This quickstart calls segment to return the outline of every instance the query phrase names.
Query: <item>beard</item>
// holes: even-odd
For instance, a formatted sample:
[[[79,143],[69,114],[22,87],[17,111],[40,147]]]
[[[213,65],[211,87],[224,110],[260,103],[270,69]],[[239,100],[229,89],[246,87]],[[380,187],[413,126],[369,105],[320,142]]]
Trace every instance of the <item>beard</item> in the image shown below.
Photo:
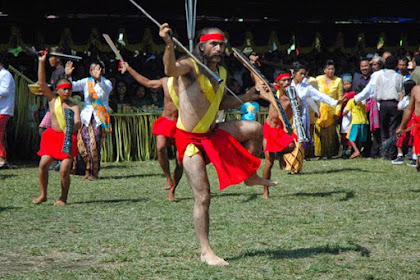
[[[208,63],[213,62],[217,62],[219,63],[223,61],[223,57],[224,57],[222,53],[218,54],[209,55],[203,54],[203,56],[206,62]]]

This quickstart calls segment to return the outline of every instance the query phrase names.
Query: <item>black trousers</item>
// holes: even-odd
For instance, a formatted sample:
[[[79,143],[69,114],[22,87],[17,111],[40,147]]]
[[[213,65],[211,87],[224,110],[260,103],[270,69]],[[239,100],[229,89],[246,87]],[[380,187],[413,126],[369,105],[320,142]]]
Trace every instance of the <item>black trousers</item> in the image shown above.
[[[392,100],[385,100],[380,102],[380,126],[381,138],[382,144],[389,138],[393,136],[398,128],[401,122],[402,118],[402,112],[397,109],[398,101]],[[395,159],[397,155],[397,147],[393,145],[388,151],[384,151],[383,155],[385,159],[390,160]]]

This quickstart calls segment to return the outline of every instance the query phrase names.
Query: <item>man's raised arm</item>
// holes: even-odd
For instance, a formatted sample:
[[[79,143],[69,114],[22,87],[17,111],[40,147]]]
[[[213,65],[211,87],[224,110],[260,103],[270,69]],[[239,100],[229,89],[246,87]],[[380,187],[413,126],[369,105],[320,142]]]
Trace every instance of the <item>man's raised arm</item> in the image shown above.
[[[130,66],[127,62],[123,62],[124,67],[125,67],[132,77],[138,82],[144,86],[148,88],[158,89],[162,87],[162,83],[161,80],[151,80],[144,76],[140,74]]]
[[[40,58],[39,56],[38,75],[38,83],[40,87],[43,94],[47,99],[49,101],[54,98],[54,95],[50,88],[49,88],[47,83],[46,80],[45,66],[47,54],[47,52],[45,52]]]
[[[159,34],[165,42],[166,46],[165,51],[163,57],[163,61],[165,73],[167,76],[171,76],[176,77],[182,76],[188,73],[193,69],[191,64],[176,61],[175,53],[174,48],[174,43],[170,35],[171,31],[172,32],[167,23],[161,25]]]

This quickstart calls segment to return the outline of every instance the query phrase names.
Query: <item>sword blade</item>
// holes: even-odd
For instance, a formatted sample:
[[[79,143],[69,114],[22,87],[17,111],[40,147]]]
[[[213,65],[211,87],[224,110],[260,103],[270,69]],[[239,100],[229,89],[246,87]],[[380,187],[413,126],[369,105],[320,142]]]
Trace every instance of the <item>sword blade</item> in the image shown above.
[[[48,53],[52,56],[55,56],[65,58],[76,60],[82,60],[82,57],[78,56],[69,55],[58,53],[52,52]]]
[[[186,48],[183,45],[183,44],[178,41],[175,37],[171,36],[174,43],[178,46],[200,65],[206,71],[220,84],[224,86],[228,92],[238,100],[242,104],[244,104],[244,102],[230,89],[227,86],[219,76],[208,68],[208,66],[203,63]],[[149,14],[139,5],[133,0],[129,0],[132,4],[138,8],[141,12],[153,22],[160,28],[161,24],[156,20]]]
[[[113,52],[114,52],[118,59],[124,62],[124,60],[121,55],[119,51],[116,47],[112,40],[111,39],[108,34],[103,34],[103,36],[105,39],[105,40],[111,48]]]

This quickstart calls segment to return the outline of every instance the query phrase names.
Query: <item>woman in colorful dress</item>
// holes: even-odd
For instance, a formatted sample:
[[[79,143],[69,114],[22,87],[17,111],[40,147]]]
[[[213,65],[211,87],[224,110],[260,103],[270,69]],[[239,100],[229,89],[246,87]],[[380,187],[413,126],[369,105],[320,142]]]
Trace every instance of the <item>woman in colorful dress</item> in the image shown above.
[[[337,105],[336,107],[331,106],[326,103],[321,102],[320,107],[320,116],[315,125],[314,141],[315,151],[315,156],[320,158],[325,157],[329,158],[338,155],[339,148],[339,144],[337,128],[337,122],[339,118],[341,110],[341,105]],[[337,100],[341,99],[343,94],[343,86],[342,79],[336,76],[335,75],[335,66],[333,60],[327,60],[327,61],[324,67],[324,75],[316,77],[320,91]]]

